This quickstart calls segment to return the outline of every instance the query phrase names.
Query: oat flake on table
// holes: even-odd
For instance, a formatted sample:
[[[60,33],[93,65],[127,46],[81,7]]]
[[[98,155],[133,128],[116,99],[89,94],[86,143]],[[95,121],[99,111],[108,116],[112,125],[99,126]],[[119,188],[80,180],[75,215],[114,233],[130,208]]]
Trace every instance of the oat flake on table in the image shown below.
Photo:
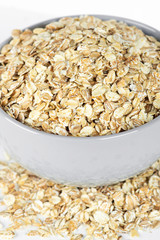
[[[113,20],[107,21],[103,21],[92,16],[84,16],[86,17],[74,18],[68,17],[60,19],[59,21],[48,24],[45,28],[36,28],[32,30],[26,30],[22,32],[19,30],[13,30],[12,35],[13,39],[6,45],[2,48],[0,56],[0,103],[3,109],[11,116],[19,121],[32,127],[41,130],[51,133],[68,136],[69,135],[81,137],[103,135],[116,133],[137,127],[150,121],[159,115],[160,109],[160,43],[154,37],[148,36],[134,26],[128,26],[124,23]]]

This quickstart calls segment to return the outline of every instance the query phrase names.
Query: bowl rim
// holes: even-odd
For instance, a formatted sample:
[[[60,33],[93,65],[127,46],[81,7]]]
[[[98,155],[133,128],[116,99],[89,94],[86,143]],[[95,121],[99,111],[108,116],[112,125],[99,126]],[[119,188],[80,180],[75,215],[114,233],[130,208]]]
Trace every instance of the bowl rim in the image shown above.
[[[85,137],[81,137],[67,136],[57,135],[53,133],[49,133],[42,130],[39,130],[25,124],[13,118],[0,107],[0,116],[2,115],[3,118],[8,122],[12,124],[16,127],[20,128],[23,130],[35,135],[41,135],[45,137],[49,137],[58,139],[69,140],[83,141],[104,140],[108,140],[117,138],[121,137],[125,137],[131,134],[135,134],[140,133],[155,124],[160,120],[160,116],[158,116],[154,119],[138,127],[121,132],[109,135]],[[62,18],[68,17],[72,17],[74,18],[84,16],[93,16],[99,18],[103,20],[114,20],[127,23],[127,25],[139,27],[142,31],[148,30],[154,34],[158,35],[160,38],[160,31],[151,26],[147,25],[135,20],[130,19],[117,16],[108,15],[94,14],[78,14],[76,15],[69,15],[52,18],[47,20],[43,21],[37,23],[24,28],[23,30],[27,29],[31,29],[49,24],[51,22],[57,21]],[[0,42],[0,49],[12,39],[11,37],[2,42],[1,44]]]

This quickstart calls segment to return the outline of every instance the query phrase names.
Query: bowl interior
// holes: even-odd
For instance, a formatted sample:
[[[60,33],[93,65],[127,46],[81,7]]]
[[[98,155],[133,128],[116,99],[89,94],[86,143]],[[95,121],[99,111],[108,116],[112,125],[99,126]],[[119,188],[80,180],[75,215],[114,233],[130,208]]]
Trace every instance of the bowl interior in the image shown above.
[[[130,26],[135,26],[140,29],[147,35],[155,37],[156,39],[160,41],[160,31],[152,27],[137,21],[121,17],[116,16],[104,15],[97,15],[93,14],[92,16],[99,18],[103,20],[109,20],[113,19],[122,22],[124,22]],[[160,116],[157,117],[151,121],[133,129],[128,130],[117,134],[113,134],[104,136],[98,136],[86,138],[81,137],[77,138],[75,138],[74,136],[75,140],[81,141],[82,139],[89,140],[93,139],[98,138],[102,140],[108,138],[112,138],[124,136],[135,132],[140,131],[151,125],[155,122],[155,124],[158,120],[159,122]],[[0,115],[4,116],[6,121],[8,121],[14,125],[22,128],[26,131],[30,131],[34,134],[40,134],[47,135],[53,137],[55,136],[61,138],[66,138],[66,136],[64,136],[56,135],[35,129],[24,124],[16,120],[8,115],[4,110],[0,108]],[[72,17],[74,18],[82,16],[80,15],[74,15],[70,16],[63,16],[56,18],[51,19],[29,26],[22,30],[29,29],[31,29],[43,27],[52,22],[57,21],[62,18],[65,17]],[[0,45],[0,49],[6,44],[10,42],[11,38],[11,37],[3,41]],[[72,136],[68,137],[72,139],[74,137]]]

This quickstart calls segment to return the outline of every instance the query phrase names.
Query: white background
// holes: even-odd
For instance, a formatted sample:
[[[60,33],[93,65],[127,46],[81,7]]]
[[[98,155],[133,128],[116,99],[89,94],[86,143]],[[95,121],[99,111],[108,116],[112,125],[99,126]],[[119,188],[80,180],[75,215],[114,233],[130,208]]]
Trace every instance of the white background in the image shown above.
[[[91,14],[102,14],[119,16],[133,19],[147,24],[156,28],[160,30],[160,4],[159,0],[119,0],[82,0],[78,1],[76,0],[42,0],[4,0],[0,0],[0,42],[1,42],[10,36],[11,30],[15,28],[19,28],[21,29],[38,22],[52,18],[62,16],[80,14],[78,15]],[[151,232],[143,233],[140,232],[140,236],[139,240],[160,240],[160,228]],[[25,231],[22,229],[20,234],[17,235],[16,240],[39,240],[42,238],[32,237],[26,237],[24,234]],[[53,239],[53,237],[46,239],[48,240]],[[123,239],[130,239],[128,236]],[[57,236],[54,240],[58,240]],[[4,224],[7,224],[7,220]]]

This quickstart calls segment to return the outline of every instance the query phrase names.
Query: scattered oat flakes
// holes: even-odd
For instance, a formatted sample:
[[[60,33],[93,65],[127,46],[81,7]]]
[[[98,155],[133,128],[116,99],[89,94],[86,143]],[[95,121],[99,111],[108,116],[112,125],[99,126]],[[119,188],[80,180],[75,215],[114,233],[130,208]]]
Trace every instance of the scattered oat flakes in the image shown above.
[[[31,225],[37,229],[27,232],[27,236],[36,236],[47,237],[51,235],[55,236],[57,234],[62,236],[66,233],[71,240],[82,240],[83,238],[87,240],[92,240],[99,237],[103,239],[112,240],[120,240],[123,233],[129,233],[133,237],[138,237],[138,229],[157,228],[160,224],[160,211],[159,207],[160,199],[160,159],[150,168],[143,173],[135,177],[111,186],[81,188],[62,185],[57,184],[45,179],[33,175],[13,161],[5,162],[1,162],[0,177],[0,185],[3,195],[1,203],[6,205],[6,210],[0,212],[1,217],[9,216],[11,220],[11,225],[5,229],[0,231],[0,239],[12,239],[19,228]],[[82,225],[86,227],[86,235],[74,233],[74,230],[78,229]]]
[[[5,230],[7,231],[3,230],[5,231],[0,231],[0,238],[3,239],[10,240],[8,239],[13,239],[15,235],[16,234],[12,231]]]

